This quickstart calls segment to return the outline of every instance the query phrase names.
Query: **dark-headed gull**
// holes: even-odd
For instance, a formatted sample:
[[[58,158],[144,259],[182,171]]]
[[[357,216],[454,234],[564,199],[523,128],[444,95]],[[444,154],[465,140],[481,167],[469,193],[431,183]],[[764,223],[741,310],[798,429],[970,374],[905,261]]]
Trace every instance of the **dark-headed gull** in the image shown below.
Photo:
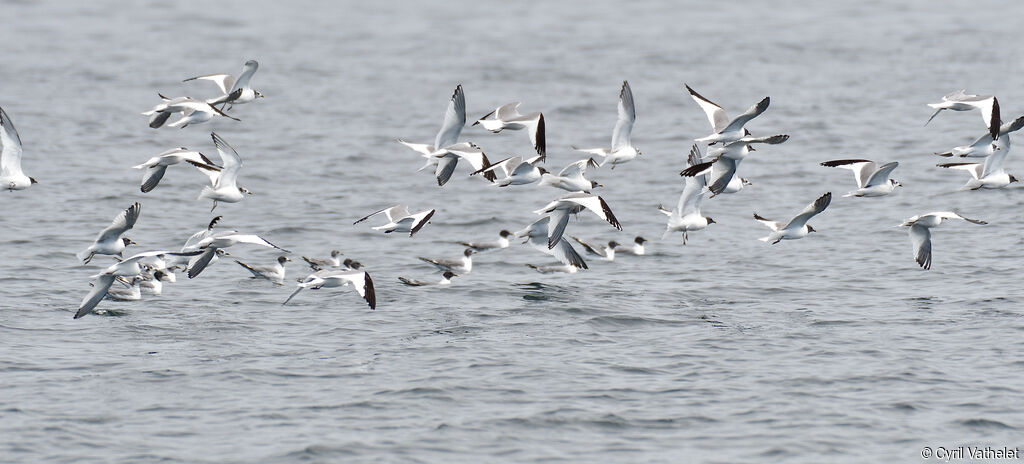
[[[711,167],[706,165],[705,172],[698,172],[685,177],[685,185],[675,208],[670,211],[659,205],[659,210],[668,216],[666,227],[662,240],[674,232],[682,232],[684,246],[687,242],[689,231],[703,230],[709,225],[716,222],[710,217],[704,216],[701,211],[701,205],[706,185],[707,170]],[[693,145],[688,157],[689,169],[700,164],[701,159],[698,147]]]
[[[810,219],[823,211],[829,206],[832,196],[830,191],[821,196],[809,205],[799,214],[786,223],[770,220],[760,216],[755,212],[753,215],[756,220],[772,230],[772,233],[765,237],[760,238],[759,240],[773,244],[777,244],[782,240],[793,240],[802,238],[812,232],[817,232],[814,228],[807,224]]]
[[[297,288],[281,305],[285,305],[302,290],[307,288],[313,290],[351,285],[356,291],[367,303],[371,309],[375,309],[376,299],[372,278],[365,271],[355,270],[324,270],[313,273],[299,282]]]
[[[259,65],[256,60],[248,60],[244,65],[242,71],[237,78],[230,74],[212,74],[193,77],[183,80],[185,82],[196,80],[207,80],[215,83],[223,94],[219,97],[207,100],[210,104],[215,105],[224,103],[232,105],[248,103],[258,98],[263,97],[263,94],[251,87],[250,82],[251,78],[258,69]]]
[[[523,115],[518,112],[519,102],[514,102],[499,107],[495,110],[476,121],[473,125],[482,125],[485,129],[498,133],[505,129],[512,130],[528,129],[529,138],[541,161],[546,160],[546,145],[544,116],[541,112],[530,113]]]
[[[932,249],[930,237],[930,229],[941,224],[944,219],[958,219],[981,225],[987,224],[987,222],[975,219],[966,218],[955,212],[933,212],[912,217],[900,225],[909,228],[908,229],[916,262],[925,270],[930,269],[932,261]]]
[[[133,228],[141,212],[141,204],[136,202],[116,216],[111,224],[100,233],[88,248],[77,254],[78,259],[87,265],[96,254],[121,256],[125,248],[131,244],[137,244],[130,239],[121,235]]]
[[[408,286],[419,286],[450,285],[452,279],[458,275],[450,271],[445,271],[442,275],[442,279],[439,281],[424,281],[411,279],[399,276],[397,280]]]
[[[627,81],[623,81],[618,102],[618,118],[612,134],[611,148],[601,148],[577,149],[577,150],[602,157],[601,167],[610,163],[613,169],[616,165],[633,160],[642,153],[631,144],[631,134],[636,118],[634,101],[630,86]]]
[[[382,213],[387,217],[389,222],[385,225],[373,227],[374,230],[382,230],[386,233],[398,232],[400,233],[409,232],[409,236],[411,237],[429,222],[435,211],[434,209],[422,211],[414,214],[410,214],[406,206],[401,204],[385,208],[370,214],[354,222],[353,225],[363,222],[369,218]]]
[[[857,190],[847,193],[843,197],[876,197],[889,195],[897,187],[901,187],[901,183],[889,177],[894,169],[900,164],[894,161],[881,165],[867,159],[840,159],[819,163],[823,166],[847,169],[852,170],[858,186]]]

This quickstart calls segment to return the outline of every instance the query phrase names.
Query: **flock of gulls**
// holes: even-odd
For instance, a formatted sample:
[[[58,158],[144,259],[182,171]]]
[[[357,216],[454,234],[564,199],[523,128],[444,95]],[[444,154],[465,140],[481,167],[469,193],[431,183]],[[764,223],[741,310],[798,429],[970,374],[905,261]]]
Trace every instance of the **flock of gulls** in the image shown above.
[[[587,211],[621,231],[622,227],[604,198],[591,192],[603,185],[586,177],[589,170],[631,162],[642,154],[630,141],[636,115],[631,85],[624,81],[619,92],[616,122],[609,147],[575,149],[585,154],[556,173],[546,169],[545,121],[542,112],[520,114],[518,102],[503,105],[472,123],[496,134],[504,130],[525,130],[535,156],[512,156],[492,163],[476,143],[459,140],[467,123],[465,94],[461,85],[457,86],[446,108],[441,126],[432,144],[397,141],[420,155],[425,162],[419,171],[432,171],[439,187],[450,181],[460,161],[469,165],[470,176],[478,175],[495,186],[506,187],[534,184],[567,191],[534,212],[541,218],[516,232],[501,229],[495,241],[455,242],[466,248],[458,258],[419,258],[441,272],[440,280],[418,280],[399,276],[399,282],[414,287],[451,284],[452,278],[472,272],[474,254],[507,248],[516,239],[555,259],[558,263],[526,265],[540,273],[574,273],[589,267],[572,243],[594,258],[612,262],[617,254],[644,255],[646,239],[636,236],[631,244],[590,242],[565,233],[570,217]],[[215,216],[205,228],[190,236],[178,250],[151,250],[124,257],[127,247],[138,244],[124,235],[137,223],[143,208],[138,201],[119,213],[77,257],[86,266],[101,254],[114,260],[92,277],[91,287],[74,314],[76,319],[93,312],[104,299],[140,300],[143,291],[159,295],[164,284],[176,282],[177,272],[195,278],[237,245],[255,245],[280,250],[282,254],[269,266],[234,261],[252,276],[283,284],[290,253],[256,234],[216,229],[221,216]],[[716,221],[702,213],[702,200],[739,192],[751,182],[738,174],[740,163],[758,147],[785,143],[789,135],[754,136],[746,126],[770,107],[768,96],[734,118],[729,118],[724,109],[686,85],[684,89],[705,114],[711,126],[711,134],[696,139],[680,175],[684,178],[683,190],[674,209],[657,208],[668,217],[663,240],[678,232],[685,246],[689,232],[701,231]],[[928,106],[936,110],[928,122],[944,110],[980,112],[986,130],[973,143],[942,152],[938,156],[980,159],[976,162],[941,163],[939,167],[966,171],[972,176],[962,189],[997,189],[1019,181],[1002,168],[1010,147],[1010,134],[1024,127],[1024,116],[1003,124],[996,97],[971,95],[959,90]],[[172,165],[191,165],[208,177],[197,198],[212,201],[211,214],[220,203],[238,203],[253,193],[237,183],[243,160],[221,135],[211,132],[211,139],[219,157],[219,164],[197,150],[177,146],[133,167],[143,171],[140,189],[144,194],[155,190]],[[205,80],[215,83],[219,92],[209,99],[160,96],[161,102],[145,113],[151,128],[196,126],[219,116],[239,120],[228,114],[235,106],[252,102],[264,96],[250,85],[259,63],[250,59],[237,77],[226,73],[191,77],[182,82]],[[304,289],[351,286],[372,310],[377,306],[373,281],[362,264],[333,249],[327,258],[301,257],[313,272],[298,281],[297,288],[281,303],[285,305]],[[893,193],[901,184],[890,177],[899,164],[896,160],[882,164],[868,159],[840,159],[821,162],[822,166],[852,170],[857,187],[843,197],[881,197]],[[22,142],[6,112],[0,107],[0,141],[4,145],[0,162],[0,187],[10,191],[27,189],[38,181],[22,172]],[[833,194],[826,191],[787,221],[773,221],[753,212],[753,219],[771,231],[759,240],[775,244],[783,240],[796,240],[816,231],[808,222],[829,207]],[[982,225],[987,223],[952,211],[938,211],[912,217],[900,225],[908,228],[915,260],[925,270],[932,265],[931,229],[952,218]],[[428,209],[412,213],[406,205],[388,206],[357,220],[354,225],[382,216],[387,222],[372,229],[412,236],[429,224],[436,210]]]

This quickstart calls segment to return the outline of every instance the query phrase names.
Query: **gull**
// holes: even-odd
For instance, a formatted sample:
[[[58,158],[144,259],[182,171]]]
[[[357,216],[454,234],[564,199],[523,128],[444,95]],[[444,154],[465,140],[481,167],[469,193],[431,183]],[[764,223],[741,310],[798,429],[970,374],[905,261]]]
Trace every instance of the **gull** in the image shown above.
[[[188,161],[202,168],[219,171],[211,160],[201,153],[197,151],[190,150],[184,147],[179,147],[171,149],[152,157],[144,163],[134,166],[133,169],[146,169],[141,186],[141,192],[147,193],[153,190],[159,183],[166,171],[167,167]]]
[[[371,309],[375,309],[376,303],[376,298],[372,279],[366,272],[355,270],[324,270],[313,273],[298,283],[298,287],[281,305],[285,305],[301,291],[306,288],[313,290],[324,288],[339,287],[346,286],[351,284],[358,294],[367,302]]]
[[[702,201],[706,184],[706,174],[697,174],[686,177],[684,188],[674,209],[670,211],[659,205],[658,209],[669,217],[666,226],[662,239],[666,239],[672,232],[682,232],[684,246],[688,238],[688,232],[702,230],[712,223],[717,223],[710,217],[704,216],[701,212],[700,205]],[[688,165],[692,167],[700,164],[700,153],[697,145],[693,145],[688,157]]]
[[[542,274],[565,273],[574,274],[580,269],[575,266],[566,264],[554,265],[542,265],[526,264],[526,266]]]
[[[174,274],[160,270],[156,270],[151,275],[143,274],[143,280],[139,283],[139,287],[143,290],[145,290],[154,295],[161,295],[164,281],[171,283],[174,283]]]
[[[460,158],[465,159],[472,165],[474,170],[478,171],[489,167],[490,163],[481,149],[472,143],[458,143],[458,139],[466,123],[465,98],[462,86],[458,84],[446,109],[444,120],[433,145],[410,143],[399,138],[398,142],[419,153],[427,159],[426,164],[418,170],[422,171],[429,167],[434,167],[438,185],[443,186],[450,178]],[[492,182],[496,179],[493,172],[484,172],[485,179]]]
[[[619,245],[619,243],[613,240],[608,242],[607,245],[603,245],[586,242],[574,236],[570,237],[581,245],[587,253],[597,256],[607,261],[614,261],[616,249]]]
[[[442,278],[439,282],[415,280],[399,276],[397,279],[407,286],[417,286],[450,285],[452,278],[458,275],[450,271],[446,271],[442,274]]]
[[[310,258],[302,255],[302,259],[308,263],[312,269],[318,271],[327,268],[336,268],[342,265],[339,256],[343,255],[341,251],[335,249],[330,252],[330,258]]]
[[[580,192],[589,193],[592,188],[602,187],[602,185],[585,177],[585,174],[588,167],[596,168],[599,165],[591,158],[586,158],[571,163],[564,168],[556,175],[548,173],[542,173],[539,186],[550,186],[572,192]]]
[[[985,96],[971,95],[966,94],[964,89],[962,89],[951,93],[943,97],[941,102],[928,104],[928,106],[937,109],[926,123],[926,125],[943,110],[964,111],[970,111],[976,109],[980,110],[985,126],[989,129],[989,133],[992,139],[997,139],[1001,125],[999,104],[996,97],[989,95]]]
[[[501,169],[505,177],[496,181],[495,185],[501,187],[506,187],[510,185],[522,185],[534,183],[540,181],[543,175],[549,173],[546,169],[535,164],[544,160],[541,156],[537,156],[530,158],[526,158],[518,156],[514,156],[494,163],[489,166],[474,172],[470,175],[491,172]]]
[[[170,98],[160,95],[163,102],[154,106],[151,110],[141,113],[150,117],[149,127],[156,129],[162,127],[173,113],[182,113],[181,118],[167,126],[185,128],[190,124],[198,124],[206,122],[218,115],[239,121],[239,119],[228,115],[205,101],[193,99],[189,97],[182,97]]]
[[[692,176],[704,171],[708,165],[712,166],[710,185],[706,188],[711,194],[710,199],[720,194],[736,193],[745,186],[752,185],[750,181],[737,175],[738,166],[749,153],[756,150],[750,145],[756,143],[779,144],[788,140],[789,136],[784,134],[765,137],[755,137],[748,135],[736,141],[724,144],[721,148],[715,148],[708,151],[708,156],[712,160],[689,167],[679,174],[686,176]]]
[[[512,233],[506,230],[501,230],[499,233],[499,237],[496,241],[474,242],[455,242],[472,249],[477,252],[507,248],[510,244],[509,237],[513,235]]]
[[[285,256],[279,256],[274,265],[266,266],[258,266],[250,265],[236,259],[235,262],[253,274],[253,278],[263,278],[278,283],[282,283],[285,277],[285,263],[292,260]]]
[[[82,301],[73,319],[79,319],[92,311],[105,296],[116,278],[120,276],[130,277],[139,275],[143,272],[140,263],[143,259],[159,256],[195,256],[201,252],[178,253],[167,251],[150,251],[137,254],[114,264],[94,276],[93,289]]]
[[[953,163],[943,163],[936,165],[940,167],[968,171],[972,177],[960,190],[994,189],[1006,187],[1011,183],[1019,182],[1018,178],[1004,171],[1003,164],[1008,150],[999,150],[988,156],[983,163],[969,163],[965,162]]]
[[[131,279],[119,276],[115,279],[125,287],[113,287],[109,288],[105,296],[108,299],[119,301],[136,301],[141,300],[141,290],[139,284],[142,280],[141,276],[136,276]]]
[[[873,161],[862,159],[841,159],[819,163],[823,166],[847,169],[852,170],[858,186],[857,190],[846,193],[843,197],[876,197],[889,195],[897,187],[902,187],[901,183],[889,177],[894,169],[899,166],[898,162],[890,162],[880,166]]]
[[[997,139],[993,140],[992,135],[987,132],[978,137],[969,145],[955,147],[949,151],[935,154],[939,156],[948,157],[956,156],[963,157],[985,157],[997,150],[1009,150],[1010,146],[1010,141],[1009,134],[1018,130],[1024,127],[1024,115],[1014,120],[1006,123],[1000,126]]]
[[[181,81],[186,82],[196,80],[206,80],[211,81],[218,86],[223,95],[207,101],[211,104],[215,105],[223,103],[234,105],[247,103],[259,98],[265,97],[262,93],[251,88],[250,81],[253,75],[257,70],[260,64],[255,60],[248,60],[244,65],[243,70],[236,80],[234,75],[226,74],[212,74],[193,77]]]
[[[389,222],[381,226],[373,227],[374,230],[382,230],[386,233],[398,232],[402,233],[409,232],[409,236],[411,237],[429,222],[435,211],[434,209],[422,211],[414,214],[410,214],[406,206],[399,204],[372,213],[354,222],[353,225],[357,224],[364,221],[369,218],[381,213],[385,214]]]
[[[289,254],[290,252],[273,244],[257,235],[251,234],[239,234],[238,231],[227,231],[212,234],[196,243],[192,246],[195,250],[201,251],[201,254],[192,258],[189,263],[187,269],[187,274],[190,279],[195,278],[207,267],[223,248],[227,248],[239,244],[254,244],[277,249]]]
[[[581,192],[571,193],[549,203],[539,210],[534,211],[535,214],[546,215],[552,219],[549,224],[548,247],[553,248],[561,239],[570,216],[586,210],[590,210],[599,217],[621,231],[622,227],[603,198],[599,196]]]
[[[639,256],[645,255],[645,248],[644,243],[648,241],[640,236],[636,236],[632,245],[619,245],[614,248],[615,253],[628,254]]]
[[[630,86],[627,81],[623,81],[618,102],[618,118],[612,134],[611,147],[607,148],[574,149],[587,153],[603,157],[602,166],[611,162],[613,170],[616,165],[633,160],[642,153],[631,144],[631,132],[636,119],[634,101]]]
[[[966,218],[955,212],[934,212],[916,216],[909,219],[899,226],[909,227],[909,234],[916,262],[925,270],[930,269],[932,261],[932,250],[930,236],[930,229],[941,224],[944,219],[959,219],[976,224],[982,225],[987,224],[987,222],[975,219]]]
[[[549,255],[553,256],[559,261],[566,265],[572,266],[576,268],[586,269],[588,268],[583,259],[569,243],[565,240],[560,239],[555,242],[553,247],[550,245],[548,235],[549,224],[551,220],[551,216],[546,216],[531,224],[525,229],[516,232],[516,237],[526,237],[527,240],[523,243],[528,243],[533,247]]]
[[[466,248],[462,257],[455,259],[433,258],[419,257],[420,260],[432,265],[442,271],[450,271],[460,275],[464,275],[470,273],[472,269],[472,255],[477,252],[471,248]]]
[[[0,141],[3,147],[0,157],[0,187],[9,191],[27,189],[30,185],[38,183],[35,179],[24,174],[21,165],[23,152],[21,140],[12,122],[4,110],[0,106]]]
[[[523,115],[518,112],[519,102],[514,102],[499,107],[490,113],[477,120],[473,125],[480,125],[494,133],[498,133],[505,129],[512,130],[528,129],[530,141],[542,162],[546,159],[546,149],[544,116],[541,112],[530,113]]]
[[[742,114],[730,121],[724,110],[718,105],[699,94],[687,85],[684,84],[691,97],[703,110],[712,126],[713,134],[694,140],[698,142],[706,142],[710,145],[721,143],[735,142],[749,135],[744,128],[745,124],[765,111],[770,103],[770,98],[766,97]]]
[[[782,240],[793,240],[802,238],[812,232],[818,232],[813,228],[807,224],[808,220],[825,210],[830,203],[832,196],[830,191],[821,196],[809,205],[799,214],[786,223],[776,221],[772,221],[760,216],[755,212],[753,218],[772,230],[771,234],[765,237],[758,239],[765,242],[778,243]]]
[[[211,175],[211,185],[203,188],[197,199],[209,199],[213,201],[211,212],[215,209],[219,202],[235,203],[241,201],[244,197],[242,189],[238,187],[236,183],[239,170],[242,166],[242,162],[237,152],[229,145],[215,132],[211,132],[211,137],[220,156],[223,167],[215,176]],[[211,171],[208,167],[189,161],[192,165]]]
[[[138,244],[126,237],[122,238],[121,235],[133,228],[141,212],[141,203],[135,202],[128,208],[117,215],[111,224],[100,233],[89,247],[76,255],[84,264],[88,264],[96,254],[121,256],[123,251],[129,244]]]
[[[342,268],[345,270],[358,270],[364,267],[363,265],[357,261],[353,260],[347,257],[342,264]]]

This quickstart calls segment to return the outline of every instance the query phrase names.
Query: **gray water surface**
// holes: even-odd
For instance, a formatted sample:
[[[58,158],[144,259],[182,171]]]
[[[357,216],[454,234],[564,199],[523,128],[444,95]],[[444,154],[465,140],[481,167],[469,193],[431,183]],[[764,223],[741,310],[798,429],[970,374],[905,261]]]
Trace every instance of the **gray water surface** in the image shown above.
[[[6,2],[0,5],[0,104],[14,120],[25,145],[24,170],[41,182],[26,191],[0,192],[0,460],[7,462],[918,462],[922,447],[1020,446],[1024,426],[1021,199],[1019,189],[957,193],[966,173],[939,169],[932,153],[969,142],[984,131],[977,114],[944,112],[925,128],[929,103],[954,90],[998,95],[1007,120],[1024,112],[1023,61],[1019,41],[1024,4],[1011,2],[764,2],[722,5],[705,2],[386,2],[91,2]],[[395,138],[432,142],[453,87],[464,85],[471,119],[513,100],[547,117],[549,166],[560,167],[578,158],[569,146],[604,146],[610,137],[619,85],[630,81],[638,109],[633,141],[644,154],[634,162],[593,173],[624,231],[583,213],[568,232],[591,240],[650,238],[649,256],[590,262],[591,270],[570,276],[537,274],[523,265],[547,263],[548,257],[524,245],[477,256],[473,271],[445,289],[404,288],[396,277],[435,278],[417,256],[459,256],[458,240],[491,240],[500,229],[520,230],[560,191],[532,187],[497,189],[461,168],[443,190]],[[119,211],[140,200],[143,215],[129,235],[145,249],[176,247],[210,220],[209,202],[194,200],[204,179],[190,168],[171,168],[158,190],[142,195],[134,165],[172,146],[186,146],[212,154],[211,129],[229,141],[245,160],[239,181],[257,195],[217,208],[225,227],[258,233],[298,255],[324,255],[335,247],[368,266],[377,286],[378,308],[371,312],[350,288],[301,293],[287,308],[280,305],[306,270],[292,262],[286,287],[255,280],[228,259],[139,303],[103,302],[104,314],[71,319],[99,264],[78,266],[74,258]],[[659,241],[665,221],[655,206],[675,204],[691,139],[708,134],[706,117],[684,92],[684,81],[735,115],[767,95],[772,107],[748,126],[758,134],[791,134],[789,142],[757,151],[740,169],[755,185],[706,202],[704,211],[718,222],[682,246],[678,236]],[[178,82],[196,74],[239,71],[246,58],[261,61],[253,83],[267,98],[233,109],[240,122],[224,119],[184,129],[149,130],[141,113],[157,102],[156,94],[213,96],[211,84]],[[906,185],[893,196],[875,199],[839,198],[855,186],[848,171],[817,166],[820,161],[851,157],[901,161],[894,176]],[[934,268],[919,270],[901,221],[916,214],[952,208],[991,224],[949,223],[934,231]],[[836,196],[830,208],[811,223],[820,233],[772,246],[755,240],[766,233],[750,213],[786,220],[827,190]],[[387,236],[353,220],[395,202],[438,212],[417,237]],[[530,152],[525,133],[466,128],[463,138],[481,144],[492,159]],[[271,263],[274,250],[238,247],[233,255],[248,262]],[[1017,153],[1008,157],[1008,171],[1024,173]]]

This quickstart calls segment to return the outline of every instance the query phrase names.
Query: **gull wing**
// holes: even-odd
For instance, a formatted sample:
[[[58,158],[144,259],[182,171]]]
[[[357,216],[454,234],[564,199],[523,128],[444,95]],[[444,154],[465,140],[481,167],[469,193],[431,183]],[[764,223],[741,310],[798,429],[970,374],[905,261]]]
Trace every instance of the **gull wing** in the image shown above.
[[[412,219],[413,223],[412,227],[410,229],[410,237],[411,237],[428,223],[431,218],[436,211],[432,209],[417,213],[407,217]]]
[[[721,157],[714,162],[711,176],[712,182],[709,188],[713,195],[721,194],[728,186],[736,175],[740,161],[732,158]]]
[[[235,150],[215,132],[211,132],[211,136],[222,161],[223,167],[214,187],[231,186],[235,186],[238,173],[242,165],[242,161]]]
[[[511,173],[516,171],[523,164],[523,158],[519,156],[512,156],[494,163],[489,166],[471,173],[471,176],[482,172],[493,171],[500,168],[504,174],[505,177],[509,177]],[[533,168],[531,164],[529,168]]]
[[[233,91],[244,88],[249,86],[249,82],[254,74],[258,69],[259,66],[257,60],[248,60],[244,65],[243,70],[236,81],[229,87],[230,91]],[[229,93],[227,90],[225,93]]]
[[[432,145],[426,144],[411,143],[406,141],[402,139],[397,139],[396,141],[401,144],[423,155],[427,156],[431,155],[434,151],[434,147]]]
[[[865,187],[870,187],[880,185],[887,183],[892,171],[900,164],[894,161],[880,166],[870,176],[865,183]]]
[[[529,132],[531,142],[539,156],[541,161],[546,161],[546,130],[544,117],[542,113],[538,113],[538,116]]]
[[[729,120],[723,108],[699,94],[687,85],[684,84],[691,97],[701,108],[705,113],[712,127],[714,134],[722,131],[725,127],[729,125]]]
[[[582,194],[570,194],[559,200],[562,201],[568,201],[580,205],[593,212],[601,218],[605,220],[619,230],[622,230],[621,225],[604,199],[598,195]]]
[[[507,104],[503,105],[497,108],[493,114],[495,115],[495,119],[503,121],[521,116],[517,108],[521,105],[520,101]]]
[[[185,79],[181,82],[186,82],[194,80],[207,80],[216,84],[223,94],[229,93],[229,90],[233,88],[235,81],[234,76],[229,74],[210,74],[208,75],[198,76]]]
[[[932,251],[930,237],[930,229],[921,225],[915,224],[910,226],[909,233],[912,245],[912,249],[915,257],[915,261],[924,269],[930,269],[932,258]]]
[[[397,204],[399,205],[390,206],[374,212],[354,222],[353,225],[357,224],[366,220],[371,217],[381,213],[385,214],[390,222],[394,222],[395,218],[399,218],[408,216],[408,210],[406,206],[402,204]]]
[[[719,132],[724,132],[737,131],[745,125],[749,121],[763,113],[769,107],[770,101],[770,97],[766,97],[750,108],[744,113],[738,116],[729,123],[726,128]]]
[[[876,171],[876,163],[872,161],[864,159],[844,159],[840,160],[834,160],[823,162],[820,165],[828,167],[837,167],[852,170],[859,188],[865,187],[872,174]]]
[[[755,212],[753,214],[753,218],[773,231],[778,231],[786,225],[778,221],[770,220],[759,215]]]
[[[323,274],[319,277],[324,280],[333,280],[350,283],[359,295],[367,302],[371,309],[375,309],[376,303],[376,297],[373,282],[369,274],[364,271],[338,270],[340,271],[331,271]]]
[[[984,164],[980,163],[971,163],[962,162],[958,163],[945,163],[937,164],[937,167],[940,167],[968,171],[974,179],[978,179],[982,178],[984,168]]]
[[[445,185],[450,179],[457,165],[459,157],[456,155],[451,153],[447,153],[438,159],[437,165],[435,169],[435,176],[439,186]]]
[[[21,140],[12,122],[1,106],[0,108],[0,141],[3,145],[2,155],[0,153],[0,175],[7,176],[14,175],[22,173],[21,161],[23,152]]]
[[[73,319],[78,319],[91,312],[106,295],[111,286],[115,280],[115,276],[111,274],[102,274],[96,277],[91,290],[82,301]]]
[[[598,166],[597,162],[592,158],[585,158],[571,163],[561,170],[558,175],[560,177],[567,177],[584,176],[588,167],[597,168]]]
[[[612,153],[619,149],[630,145],[630,138],[632,129],[635,122],[635,110],[633,96],[628,81],[623,81],[618,106],[618,118],[612,136],[611,149]]]
[[[549,250],[549,253],[562,263],[582,269],[588,269],[587,265],[583,259],[573,247],[565,240],[560,240],[553,248]]]
[[[109,241],[115,240],[128,230],[133,228],[141,212],[141,203],[135,202],[128,208],[117,215],[109,226],[102,231],[96,238],[96,242]]]
[[[606,250],[603,246],[585,242],[578,237],[572,236],[571,238],[580,244],[589,253],[603,258],[607,258],[608,254]]]
[[[442,126],[435,139],[434,145],[435,149],[440,149],[456,143],[466,122],[465,101],[463,88],[460,83],[456,88],[446,110]]]
[[[473,143],[466,142],[451,145],[445,148],[449,152],[469,162],[475,171],[481,171],[486,179],[492,182],[497,178],[494,173],[486,170],[490,163],[482,149]]]
[[[810,204],[799,214],[792,219],[784,228],[785,229],[796,227],[802,227],[814,216],[824,211],[829,206],[832,197],[831,192],[827,192]]]

